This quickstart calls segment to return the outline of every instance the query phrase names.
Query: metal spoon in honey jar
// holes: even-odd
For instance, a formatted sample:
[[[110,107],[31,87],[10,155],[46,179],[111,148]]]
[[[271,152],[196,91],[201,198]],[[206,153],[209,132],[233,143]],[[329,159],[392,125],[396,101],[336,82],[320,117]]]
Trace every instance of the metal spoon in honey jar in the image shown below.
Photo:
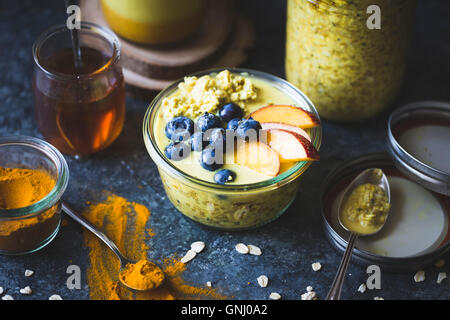
[[[72,218],[93,233],[107,245],[115,254],[119,258],[120,262],[119,281],[125,286],[136,291],[146,291],[157,288],[162,284],[165,278],[165,275],[161,268],[152,262],[146,260],[134,261],[127,258],[121,253],[116,244],[89,222],[87,221],[67,204],[66,202],[62,202],[62,210]],[[133,273],[139,273],[142,271],[152,276],[145,279],[148,281],[134,281]],[[131,277],[127,276],[131,275]]]
[[[348,265],[349,264],[356,241],[359,236],[370,236],[376,234],[382,229],[386,222],[389,214],[390,204],[390,190],[389,183],[386,176],[381,169],[373,168],[364,171],[357,176],[345,190],[339,205],[338,216],[339,223],[346,231],[350,232],[347,247],[330,290],[327,296],[326,300],[339,300]]]

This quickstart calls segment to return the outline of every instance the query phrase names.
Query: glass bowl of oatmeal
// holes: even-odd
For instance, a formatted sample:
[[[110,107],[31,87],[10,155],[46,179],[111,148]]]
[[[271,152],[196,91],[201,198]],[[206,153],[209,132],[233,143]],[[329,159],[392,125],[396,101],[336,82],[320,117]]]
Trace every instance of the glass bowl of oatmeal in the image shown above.
[[[254,70],[229,68],[209,70],[197,73],[180,80],[164,90],[151,102],[144,119],[143,130],[145,144],[151,158],[157,165],[164,188],[170,201],[182,214],[195,221],[208,226],[224,230],[239,230],[259,227],[276,219],[287,209],[296,197],[302,175],[313,162],[309,160],[299,161],[281,161],[275,174],[268,174],[231,161],[216,170],[207,170],[201,165],[203,153],[192,151],[186,153],[183,159],[175,161],[168,156],[167,149],[171,142],[166,132],[168,123],[179,116],[191,119],[197,127],[205,114],[219,114],[226,104],[233,103],[240,106],[243,111],[242,119],[263,119],[256,111],[275,106],[289,106],[294,111],[302,110],[316,120],[316,124],[304,130],[307,134],[313,149],[319,150],[322,138],[322,133],[318,113],[310,100],[294,86],[282,79],[272,75]],[[217,183],[216,177],[218,169],[225,169],[234,172],[233,179],[222,184]]]

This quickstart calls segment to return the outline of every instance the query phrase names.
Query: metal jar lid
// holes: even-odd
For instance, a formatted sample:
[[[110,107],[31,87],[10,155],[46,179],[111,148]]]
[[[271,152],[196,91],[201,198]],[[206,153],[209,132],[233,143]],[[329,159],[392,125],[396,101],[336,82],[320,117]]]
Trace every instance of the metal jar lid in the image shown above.
[[[388,151],[396,167],[406,176],[429,190],[445,195],[450,196],[450,173],[439,170],[417,159],[401,146],[394,134],[395,127],[401,122],[407,122],[413,120],[434,119],[442,121],[442,120],[450,122],[450,104],[445,102],[431,101],[421,101],[402,106],[394,111],[389,118],[388,123]],[[444,148],[441,152],[450,152]]]
[[[331,210],[331,206],[329,196],[331,191],[338,186],[345,178],[351,181],[351,177],[368,168],[377,167],[388,171],[392,170],[401,173],[399,169],[395,167],[390,155],[385,153],[370,153],[344,162],[333,169],[329,174],[324,182],[321,193],[321,211],[326,237],[336,249],[343,252],[347,245],[348,233],[333,220]],[[443,242],[437,248],[411,256],[399,257],[392,257],[379,254],[357,247],[353,250],[352,261],[365,265],[374,264],[382,267],[384,271],[392,272],[415,271],[433,263],[450,250],[450,239]],[[406,178],[410,178],[405,175]]]

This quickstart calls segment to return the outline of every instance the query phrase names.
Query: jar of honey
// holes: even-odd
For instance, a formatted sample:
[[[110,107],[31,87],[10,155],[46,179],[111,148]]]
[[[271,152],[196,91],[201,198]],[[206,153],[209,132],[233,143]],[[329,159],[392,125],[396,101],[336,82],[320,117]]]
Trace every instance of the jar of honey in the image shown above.
[[[81,66],[76,67],[72,47],[71,38],[67,27],[63,25],[51,28],[38,38],[33,47],[35,70],[33,78],[33,90],[37,125],[45,139],[65,154],[85,156],[97,152],[109,146],[119,135],[123,127],[125,116],[125,84],[120,61],[120,46],[118,38],[108,29],[89,23],[82,22],[79,37],[81,56]]]
[[[202,25],[207,0],[129,0],[125,1],[121,0],[102,0],[102,9],[105,17],[110,27],[119,35],[131,41],[143,44],[151,44],[156,45],[170,43],[184,39],[193,34]]]

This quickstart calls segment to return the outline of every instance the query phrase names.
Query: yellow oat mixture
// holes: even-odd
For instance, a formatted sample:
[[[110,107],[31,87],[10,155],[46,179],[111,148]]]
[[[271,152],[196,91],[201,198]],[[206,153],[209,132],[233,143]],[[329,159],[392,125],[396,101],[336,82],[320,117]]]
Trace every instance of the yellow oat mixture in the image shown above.
[[[380,187],[374,184],[367,183],[359,186],[354,189],[344,204],[341,215],[341,220],[348,229],[363,234],[373,233],[383,226],[390,208],[390,204],[387,196],[384,190]]]
[[[186,77],[184,82],[180,83],[177,91],[175,95],[165,98],[162,102],[162,108],[165,120],[169,120],[177,116],[185,116],[194,120],[206,112],[212,113],[216,113],[219,107],[225,103],[233,102],[241,106],[245,110],[246,103],[257,98],[257,90],[250,79],[238,74],[234,74],[226,69],[215,76],[213,75],[206,75],[199,78],[195,77]]]
[[[288,0],[286,55],[286,78],[309,97],[319,112],[320,116],[333,121],[346,122],[365,120],[378,114],[392,102],[401,86],[405,69],[408,46],[415,9],[416,0]],[[369,29],[367,23],[370,16],[366,11],[371,4],[380,7],[381,29]]]

